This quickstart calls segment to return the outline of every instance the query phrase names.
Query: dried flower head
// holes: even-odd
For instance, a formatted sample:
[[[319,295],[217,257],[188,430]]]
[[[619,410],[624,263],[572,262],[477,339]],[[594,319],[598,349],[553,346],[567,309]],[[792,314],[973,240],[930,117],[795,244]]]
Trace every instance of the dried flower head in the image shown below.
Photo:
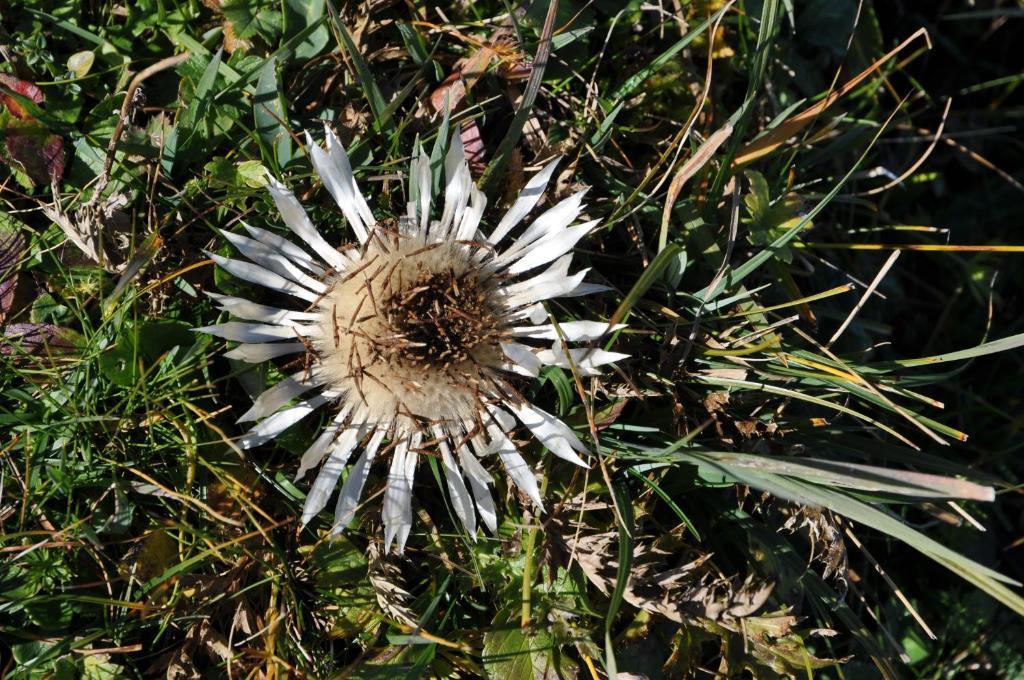
[[[302,456],[298,477],[319,464],[321,469],[308,495],[302,517],[304,524],[324,508],[353,452],[360,452],[338,494],[333,531],[340,532],[351,521],[374,458],[391,455],[383,508],[386,549],[403,550],[411,527],[411,498],[414,473],[421,454],[439,455],[454,508],[469,534],[476,535],[476,513],[492,533],[498,521],[489,488],[493,481],[482,461],[496,453],[512,481],[541,508],[537,479],[509,437],[519,422],[557,456],[584,467],[587,449],[568,426],[523,398],[513,376],[537,377],[543,365],[570,367],[586,376],[623,355],[594,348],[568,348],[566,342],[595,340],[610,330],[606,322],[584,321],[550,324],[543,300],[587,294],[602,287],[582,282],[587,270],[570,275],[571,248],[596,225],[596,221],[576,225],[584,192],[576,193],[536,217],[517,239],[508,238],[539,201],[558,161],[546,165],[527,185],[493,231],[486,238],[479,229],[487,199],[474,184],[457,135],[445,159],[444,207],[439,219],[431,219],[431,170],[421,148],[412,161],[410,179],[414,189],[407,216],[394,221],[376,220],[358,189],[346,152],[329,129],[323,149],[308,139],[313,164],[356,236],[358,247],[336,250],[322,238],[293,194],[271,177],[269,190],[287,226],[305,243],[309,251],[267,230],[245,226],[249,235],[223,234],[249,261],[210,255],[226,272],[301,300],[303,310],[278,309],[239,298],[210,294],[222,309],[241,319],[198,329],[240,343],[225,356],[253,363],[293,354],[302,354],[301,369],[262,393],[240,421],[259,421],[239,442],[244,449],[265,443],[322,406],[333,404],[338,413]]]

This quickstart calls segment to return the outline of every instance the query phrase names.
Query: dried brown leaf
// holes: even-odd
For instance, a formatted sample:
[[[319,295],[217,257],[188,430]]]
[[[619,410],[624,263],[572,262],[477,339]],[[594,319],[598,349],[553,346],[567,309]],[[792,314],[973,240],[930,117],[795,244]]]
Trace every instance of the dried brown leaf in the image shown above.
[[[658,570],[661,556],[648,546],[639,543],[634,552],[634,564],[624,592],[624,599],[633,606],[680,623],[690,623],[702,619],[727,622],[752,615],[764,605],[773,590],[773,584],[757,583],[751,576],[738,588],[729,580],[714,573],[709,562],[711,555],[705,554],[680,567]],[[576,539],[571,535],[564,537],[574,547],[576,557],[587,578],[605,594],[611,594],[617,575],[617,534],[613,532],[583,535]]]
[[[398,566],[381,555],[379,544],[372,542],[367,547],[368,579],[376,597],[379,606],[388,616],[397,621],[411,627],[417,627],[416,616],[406,604],[413,598],[402,584],[402,577]]]

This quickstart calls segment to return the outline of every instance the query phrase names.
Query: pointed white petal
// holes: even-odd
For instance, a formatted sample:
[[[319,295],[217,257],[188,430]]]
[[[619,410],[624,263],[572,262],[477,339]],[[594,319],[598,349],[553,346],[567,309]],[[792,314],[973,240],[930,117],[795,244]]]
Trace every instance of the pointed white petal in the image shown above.
[[[243,449],[248,449],[262,444],[276,437],[290,427],[329,401],[327,396],[321,394],[300,402],[292,407],[276,413],[265,419],[240,438],[238,444]]]
[[[276,342],[272,343],[241,344],[229,351],[224,353],[224,357],[249,363],[260,363],[270,359],[289,354],[304,351],[306,347],[300,342]]]
[[[508,303],[512,306],[518,306],[564,296],[580,286],[590,269],[582,269],[569,276],[569,266],[572,262],[572,252],[560,257],[542,272],[529,279],[505,286],[502,290],[508,297]]]
[[[533,209],[542,196],[551,177],[561,157],[558,157],[551,161],[528,181],[513,204],[504,216],[489,238],[489,242],[496,245]]]
[[[350,524],[353,518],[373,460],[387,431],[386,427],[382,428],[378,427],[361,455],[350,471],[341,489],[335,511],[335,522],[331,535],[337,535]]]
[[[438,447],[441,453],[442,464],[449,493],[455,512],[469,535],[475,540],[476,528],[476,519],[472,499],[463,479],[461,470],[456,463],[446,440],[448,436],[440,426],[434,426],[432,430],[438,440]]]
[[[466,445],[462,443],[457,450],[461,467],[470,483],[478,511],[482,520],[490,533],[495,534],[497,526],[497,517],[493,499],[488,486],[493,483],[493,480]]]
[[[316,321],[320,315],[313,312],[305,312],[286,310],[255,303],[245,299],[204,291],[206,295],[214,300],[222,310],[226,311],[238,318],[279,325],[295,325],[299,322],[308,321]]]
[[[511,331],[512,335],[535,339],[560,340],[559,329],[566,341],[575,342],[593,341],[602,337],[608,333],[625,327],[625,324],[619,324],[609,327],[608,322],[598,321],[571,321],[558,324],[558,328],[551,324],[536,326],[524,326],[514,327]]]
[[[411,455],[414,459],[417,454],[409,452],[410,443],[409,439],[400,440],[394,450],[382,507],[382,518],[384,525],[384,550],[385,554],[389,553],[391,545],[399,534],[405,523],[411,524],[411,480],[406,475],[407,464],[406,459]]]
[[[270,248],[279,252],[290,259],[294,263],[310,272],[316,276],[321,276],[325,270],[303,249],[281,236],[273,232],[252,226],[242,221],[243,226],[253,238]]]
[[[238,423],[258,420],[276,411],[294,398],[327,381],[326,375],[316,371],[310,371],[308,375],[306,371],[301,371],[283,379],[273,386],[263,392],[254,402],[251,408],[238,419]]]
[[[252,238],[223,230],[217,230],[244,255],[256,264],[319,294],[326,292],[326,285],[312,278],[306,274],[287,258],[264,244]]]
[[[403,509],[403,519],[398,529],[396,538],[398,555],[404,553],[405,546],[412,527],[412,514],[411,501],[415,470],[419,461],[419,455],[418,450],[422,443],[422,435],[419,431],[411,436],[410,448],[405,461],[405,476],[408,486],[408,491]]]
[[[530,347],[517,343],[500,343],[504,353],[511,361],[510,370],[519,374],[531,377],[537,377],[542,364]]]
[[[575,366],[581,374],[586,376],[599,375],[598,367],[626,358],[630,355],[606,351],[598,348],[570,348],[568,357],[560,344],[556,344],[550,349],[541,350],[537,354],[538,359],[545,365],[552,365],[570,369]]]
[[[519,489],[529,497],[539,509],[543,512],[543,505],[540,494],[537,480],[533,472],[511,442],[506,436],[503,440],[499,441],[499,445],[496,451],[502,462],[508,475]]]
[[[461,137],[461,126],[457,126],[451,137],[445,159],[445,175],[446,179],[449,183],[457,176],[460,169],[464,165],[468,166],[463,143]]]
[[[514,307],[533,304],[545,300],[567,296],[581,284],[589,271],[588,267],[575,274],[561,278],[549,278],[543,281],[539,281],[530,287],[515,295],[508,298],[508,305]]]
[[[569,251],[587,234],[598,224],[600,220],[594,220],[582,224],[570,227],[537,240],[515,256],[520,258],[508,267],[509,274],[517,274],[534,268],[552,261]]]
[[[312,302],[318,299],[317,294],[285,278],[258,265],[243,261],[226,258],[210,252],[204,251],[220,267],[234,276],[250,282]]]
[[[543,506],[536,477],[524,460],[507,434],[515,428],[515,419],[501,408],[493,405],[487,405],[487,410],[493,420],[485,423],[485,428],[490,440],[488,448],[488,453],[497,453],[506,469],[507,473],[516,485],[543,511]]]
[[[315,481],[308,494],[303,509],[301,523],[303,527],[325,506],[354,448],[365,431],[364,427],[358,427],[347,428],[335,443],[327,460],[322,467]]]
[[[295,482],[299,481],[307,472],[321,462],[347,419],[352,410],[351,405],[346,405],[336,414],[332,422],[324,428],[320,434],[301,456],[299,468],[294,478]],[[352,418],[356,425],[362,422],[357,418]]]
[[[470,204],[468,209],[463,212],[458,228],[455,235],[455,240],[460,241],[474,240],[477,236],[478,228],[482,215],[487,204],[487,198],[477,187],[470,182],[469,193],[470,191]]]
[[[445,194],[445,204],[437,237],[437,241],[446,238],[452,224],[459,224],[470,196],[471,177],[460,135],[454,134],[445,159],[445,175],[446,179]]]
[[[542,410],[528,403],[508,404],[507,406],[544,446],[557,456],[582,467],[590,467],[573,450],[583,453],[589,453],[587,449],[579,440],[569,427],[558,419]]]
[[[489,403],[486,407],[488,412],[503,432],[507,433],[512,431],[516,426],[516,421],[512,416],[501,408]]]
[[[287,226],[307,244],[313,251],[319,257],[330,266],[341,272],[345,270],[347,262],[343,255],[327,243],[312,224],[302,206],[289,190],[272,176],[268,174],[268,186],[272,197]]]
[[[250,343],[258,343],[284,339],[294,339],[298,337],[297,333],[303,336],[319,335],[320,330],[315,326],[284,326],[239,322],[227,322],[223,323],[194,329],[195,332],[201,332],[221,337],[228,340]]]
[[[310,153],[312,162],[319,176],[341,210],[360,243],[365,243],[368,233],[356,206],[353,193],[354,179],[350,163],[341,144],[337,142],[335,154],[330,154],[315,143],[307,131],[307,147]],[[328,135],[330,140],[330,131],[325,129]]]
[[[612,288],[608,286],[600,284],[581,282],[574,288],[568,292],[561,295],[558,297],[578,297],[612,290]]]
[[[350,178],[353,201],[364,224],[369,229],[375,225],[376,221],[356,182],[347,153],[341,143],[332,130],[325,125],[325,137],[328,154],[341,173]]]
[[[563,200],[539,216],[527,229],[502,255],[499,259],[506,261],[513,258],[516,252],[523,251],[532,243],[542,238],[560,233],[575,220],[581,211],[582,199],[588,190],[584,189]]]
[[[419,233],[427,234],[430,220],[432,185],[432,177],[429,158],[425,153],[421,145],[417,144],[417,152],[411,164],[410,173],[416,173],[419,196],[418,217]]]
[[[568,271],[573,259],[573,254],[569,253],[558,258],[542,272],[529,278],[505,285],[502,290],[509,296],[521,295],[534,288],[546,287],[568,277]]]
[[[525,315],[528,320],[534,324],[538,324],[548,317],[547,311],[543,304],[537,303],[525,309]]]

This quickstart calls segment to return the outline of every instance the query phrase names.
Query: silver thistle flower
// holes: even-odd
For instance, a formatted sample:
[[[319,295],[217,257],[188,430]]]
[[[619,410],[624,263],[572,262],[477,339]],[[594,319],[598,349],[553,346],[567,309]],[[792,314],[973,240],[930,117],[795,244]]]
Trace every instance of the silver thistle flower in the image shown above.
[[[479,230],[486,199],[473,182],[460,140],[456,134],[445,159],[444,207],[440,218],[431,220],[430,166],[420,148],[409,169],[420,190],[404,218],[393,224],[376,220],[356,184],[347,153],[329,129],[324,149],[308,138],[313,165],[354,232],[359,246],[338,251],[323,239],[292,192],[270,177],[270,193],[287,227],[303,241],[308,250],[266,230],[244,225],[249,236],[222,232],[249,262],[209,254],[220,267],[237,277],[301,299],[303,310],[278,309],[239,298],[210,294],[221,309],[242,320],[197,329],[241,344],[224,355],[254,364],[290,354],[305,354],[304,368],[263,392],[239,421],[258,422],[238,442],[245,450],[269,441],[320,407],[333,403],[338,413],[302,456],[297,477],[321,465],[303,508],[303,525],[325,507],[351,455],[361,450],[338,495],[333,532],[338,533],[351,522],[373,459],[392,454],[382,509],[386,552],[393,544],[402,553],[412,525],[411,494],[419,454],[432,449],[439,453],[453,507],[468,533],[475,537],[478,517],[492,534],[498,523],[489,487],[494,481],[481,462],[496,453],[514,484],[542,509],[537,480],[510,437],[517,420],[556,456],[584,467],[587,449],[568,426],[523,398],[510,374],[536,378],[543,365],[574,367],[585,376],[626,355],[588,348],[567,349],[564,341],[593,341],[612,329],[603,321],[575,321],[551,325],[542,301],[587,294],[603,288],[582,282],[587,270],[569,275],[573,246],[597,225],[597,220],[573,225],[581,210],[582,190],[542,213],[513,241],[507,238],[539,202],[557,163],[553,161],[533,177],[488,237]]]

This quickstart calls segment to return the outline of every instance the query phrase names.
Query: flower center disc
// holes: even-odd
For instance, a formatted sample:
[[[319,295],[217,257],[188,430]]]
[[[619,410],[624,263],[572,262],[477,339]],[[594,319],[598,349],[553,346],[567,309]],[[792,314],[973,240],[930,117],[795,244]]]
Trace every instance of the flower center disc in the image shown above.
[[[486,372],[503,364],[499,340],[508,322],[494,271],[475,250],[454,242],[427,243],[421,236],[407,237],[388,232],[372,235],[363,253],[347,268],[349,273],[327,282],[330,288],[319,303],[320,333],[313,346],[329,386],[349,395],[346,400],[366,410],[369,419],[384,420],[413,418],[436,422],[473,415],[481,386],[490,381]]]
[[[384,303],[384,313],[393,331],[407,342],[398,349],[407,359],[421,364],[444,368],[462,363],[470,357],[471,350],[491,338],[495,333],[493,314],[488,305],[487,296],[472,272],[466,272],[460,277],[450,270],[446,272],[429,274],[406,291],[397,292]]]

